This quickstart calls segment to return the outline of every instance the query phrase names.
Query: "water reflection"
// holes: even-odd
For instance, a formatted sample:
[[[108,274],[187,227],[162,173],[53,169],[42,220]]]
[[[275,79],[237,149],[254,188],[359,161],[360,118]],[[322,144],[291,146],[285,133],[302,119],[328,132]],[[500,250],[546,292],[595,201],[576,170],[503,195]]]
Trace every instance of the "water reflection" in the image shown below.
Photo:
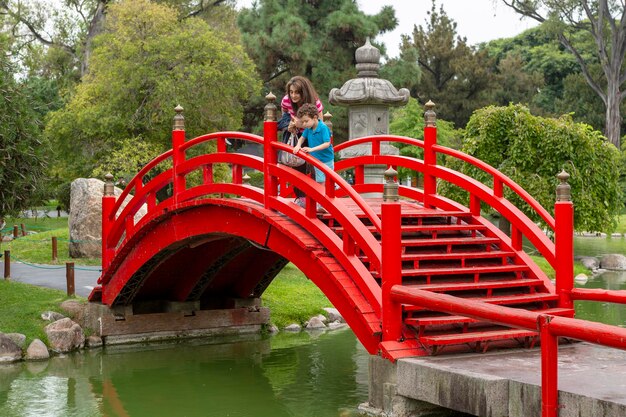
[[[355,415],[355,406],[367,399],[367,384],[362,377],[368,371],[359,368],[367,363],[367,354],[348,330],[314,335],[304,333],[295,335],[281,334],[273,338],[216,344],[198,340],[177,344],[146,347],[122,347],[52,358],[41,368],[29,369],[30,362],[0,367],[0,416],[7,417],[43,416],[48,417],[67,417],[100,416],[104,417],[183,416],[192,417],[223,416],[308,416],[331,417]]]

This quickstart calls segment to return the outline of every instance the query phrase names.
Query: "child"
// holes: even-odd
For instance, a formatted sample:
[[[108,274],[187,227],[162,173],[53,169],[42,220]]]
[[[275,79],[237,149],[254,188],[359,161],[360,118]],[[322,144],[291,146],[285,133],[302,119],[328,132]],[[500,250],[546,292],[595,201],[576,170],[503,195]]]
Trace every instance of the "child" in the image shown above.
[[[300,124],[304,129],[303,133],[294,149],[294,154],[300,150],[311,154],[334,171],[334,151],[330,141],[331,137],[330,131],[326,125],[319,118],[318,110],[315,105],[306,103],[299,108],[297,114]],[[325,173],[315,167],[315,181],[323,184],[325,181]],[[308,142],[308,146],[302,147],[305,138]],[[318,211],[323,211],[322,207],[318,205]]]

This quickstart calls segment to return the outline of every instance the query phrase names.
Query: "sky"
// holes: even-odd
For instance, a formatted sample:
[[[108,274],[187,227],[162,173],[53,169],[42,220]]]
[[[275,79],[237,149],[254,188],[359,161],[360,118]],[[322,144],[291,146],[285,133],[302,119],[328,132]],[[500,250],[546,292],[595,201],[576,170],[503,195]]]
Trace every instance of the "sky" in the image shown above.
[[[515,36],[527,29],[536,25],[535,21],[527,18],[523,20],[514,11],[503,4],[501,0],[436,0],[437,10],[442,3],[446,14],[457,23],[457,35],[467,38],[468,43],[473,45],[495,39]],[[394,7],[399,24],[395,30],[376,38],[377,43],[381,41],[386,45],[389,58],[397,57],[402,34],[412,35],[414,25],[425,25],[427,14],[431,7],[431,0],[358,0],[359,8],[367,14],[377,14],[384,5],[390,5]],[[238,7],[249,7],[253,0],[237,0]]]
[[[473,45],[495,39],[512,37],[537,24],[534,20],[526,18],[522,20],[518,14],[498,0],[436,0],[437,10],[442,3],[444,10],[451,19],[457,23],[457,35],[467,38],[468,44]],[[411,35],[415,24],[425,26],[428,12],[431,7],[431,0],[358,0],[360,8],[367,14],[377,14],[384,5],[393,5],[399,22],[397,28],[393,31],[376,38],[377,41],[381,41],[386,45],[388,54],[391,59],[399,54],[399,45],[403,34]]]

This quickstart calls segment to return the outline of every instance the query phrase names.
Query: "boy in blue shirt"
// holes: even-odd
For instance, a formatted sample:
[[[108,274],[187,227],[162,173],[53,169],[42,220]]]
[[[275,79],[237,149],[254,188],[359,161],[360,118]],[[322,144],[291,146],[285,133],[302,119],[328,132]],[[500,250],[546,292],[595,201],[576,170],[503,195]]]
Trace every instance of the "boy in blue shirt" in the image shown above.
[[[309,153],[326,165],[332,170],[334,170],[334,153],[332,145],[330,141],[331,137],[330,130],[319,118],[319,113],[316,106],[309,103],[305,103],[297,110],[298,126],[305,128],[294,149],[294,154],[301,150],[304,152]],[[325,174],[320,170],[315,168],[315,181],[323,184],[325,181]],[[302,144],[307,138],[309,147],[302,147]]]

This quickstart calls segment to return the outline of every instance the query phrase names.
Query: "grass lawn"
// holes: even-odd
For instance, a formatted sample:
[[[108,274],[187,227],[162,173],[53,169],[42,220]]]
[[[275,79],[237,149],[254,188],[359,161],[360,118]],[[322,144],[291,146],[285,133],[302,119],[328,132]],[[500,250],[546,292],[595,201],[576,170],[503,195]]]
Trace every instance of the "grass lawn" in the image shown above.
[[[41,319],[41,314],[46,311],[62,312],[59,306],[62,302],[70,298],[62,291],[38,287],[22,283],[0,280],[0,332],[7,333],[23,333],[27,338],[26,347],[33,339],[38,338],[45,342],[47,341],[43,328],[50,323]]]
[[[313,316],[323,313],[323,307],[333,307],[324,294],[298,269],[290,262],[273,281],[262,296],[263,305],[270,308],[271,314],[271,322],[279,328],[282,328],[290,324],[295,323],[302,324]]]
[[[69,231],[67,222],[67,218],[9,219],[6,220],[8,226],[3,233],[7,234],[7,229],[12,230],[12,224],[24,224],[26,231],[33,231],[38,233],[25,236],[21,236],[21,227],[20,230],[20,237],[10,242],[2,242],[0,250],[10,250],[12,261],[18,261],[39,264],[63,264],[67,262],[73,262],[78,265],[100,265],[101,261],[100,258],[85,258],[75,259],[69,257]],[[57,261],[52,261],[52,237],[57,237]],[[14,223],[10,223],[13,219]]]

